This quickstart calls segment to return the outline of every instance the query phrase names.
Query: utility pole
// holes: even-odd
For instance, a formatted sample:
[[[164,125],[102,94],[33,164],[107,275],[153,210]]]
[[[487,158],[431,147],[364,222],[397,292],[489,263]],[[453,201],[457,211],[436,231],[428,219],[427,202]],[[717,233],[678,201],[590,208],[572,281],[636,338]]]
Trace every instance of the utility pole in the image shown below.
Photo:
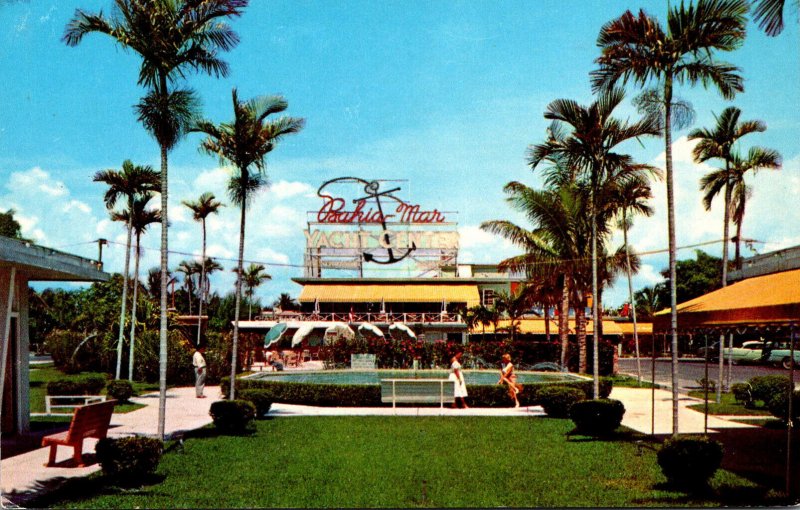
[[[99,238],[97,241],[98,245],[98,261],[102,270],[103,261],[102,260],[103,250],[103,246],[108,244],[107,240],[103,238]]]

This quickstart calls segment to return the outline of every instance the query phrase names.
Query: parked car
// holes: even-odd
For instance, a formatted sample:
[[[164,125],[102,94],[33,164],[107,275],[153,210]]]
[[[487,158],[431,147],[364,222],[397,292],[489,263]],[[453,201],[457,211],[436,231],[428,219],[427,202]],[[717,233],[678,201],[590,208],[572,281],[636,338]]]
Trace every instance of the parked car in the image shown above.
[[[724,349],[724,359],[727,360],[730,356],[733,363],[758,363],[762,361],[762,354],[765,343],[762,341],[745,341],[741,347],[727,348]]]
[[[713,361],[718,359],[719,353],[719,340],[708,345],[708,354],[709,360]],[[696,355],[700,358],[706,358],[706,347],[707,346],[703,345],[696,350]]]
[[[790,346],[788,341],[769,342],[765,347],[764,359],[767,363],[782,367],[786,369],[791,369],[791,353]],[[800,366],[800,346],[795,345],[794,354],[794,359],[795,367]]]

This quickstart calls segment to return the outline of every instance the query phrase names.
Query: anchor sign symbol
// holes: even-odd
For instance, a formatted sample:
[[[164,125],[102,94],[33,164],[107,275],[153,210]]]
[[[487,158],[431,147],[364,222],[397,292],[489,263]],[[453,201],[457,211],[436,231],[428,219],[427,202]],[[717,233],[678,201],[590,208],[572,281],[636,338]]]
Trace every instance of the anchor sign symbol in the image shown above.
[[[371,198],[374,198],[381,219],[381,223],[384,233],[384,240],[387,246],[390,246],[390,238],[387,231],[386,218],[383,212],[380,197],[387,196],[393,199],[401,201],[391,194],[396,191],[400,190],[400,188],[394,188],[384,191],[380,191],[380,183],[377,181],[361,181],[366,183],[364,190],[367,196],[353,201],[355,203]],[[363,253],[364,260],[367,262],[372,262],[385,265],[395,263],[403,260],[416,250],[416,244],[412,242],[411,247],[404,253],[400,256],[396,257],[392,248],[387,248],[388,254],[388,259],[384,260],[376,259],[374,255],[370,253]]]

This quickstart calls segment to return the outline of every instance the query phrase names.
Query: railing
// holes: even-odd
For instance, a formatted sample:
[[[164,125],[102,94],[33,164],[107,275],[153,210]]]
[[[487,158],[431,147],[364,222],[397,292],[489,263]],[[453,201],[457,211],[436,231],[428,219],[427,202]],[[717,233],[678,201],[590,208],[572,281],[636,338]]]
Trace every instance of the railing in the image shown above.
[[[106,401],[106,395],[47,395],[45,403],[47,415],[53,415],[70,414],[75,407],[97,403]],[[69,409],[70,413],[54,413],[53,409]],[[68,401],[68,403],[60,404],[56,404],[53,402],[61,400]]]
[[[400,313],[375,313],[371,312],[365,313],[355,312],[351,313],[305,313],[293,314],[289,320],[300,321],[320,321],[333,322],[387,324],[398,322],[409,324],[433,324],[437,323],[464,324],[460,315],[456,313],[442,312]],[[255,320],[275,320],[270,316],[257,316]]]

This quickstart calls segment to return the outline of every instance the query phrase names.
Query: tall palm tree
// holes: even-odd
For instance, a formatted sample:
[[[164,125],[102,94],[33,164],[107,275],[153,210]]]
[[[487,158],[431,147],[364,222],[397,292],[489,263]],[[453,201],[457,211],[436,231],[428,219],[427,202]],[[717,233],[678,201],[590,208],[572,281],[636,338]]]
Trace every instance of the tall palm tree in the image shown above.
[[[533,302],[533,287],[524,284],[509,292],[503,291],[497,292],[497,299],[498,307],[509,319],[512,342],[516,340],[516,334],[518,327],[518,322],[525,312],[529,310]]]
[[[561,99],[549,103],[544,117],[552,120],[551,131],[553,135],[543,143],[532,146],[529,150],[529,164],[533,170],[543,162],[560,158],[566,161],[567,166],[585,185],[588,191],[591,221],[592,300],[593,332],[593,360],[594,398],[599,398],[599,341],[600,323],[598,273],[598,236],[607,231],[607,225],[599,223],[601,210],[607,206],[601,202],[601,189],[616,185],[620,182],[639,175],[650,167],[636,164],[630,156],[616,151],[617,146],[624,142],[644,136],[658,134],[658,126],[654,119],[648,116],[634,123],[619,121],[612,116],[615,108],[624,100],[624,91],[614,88],[601,91],[599,97],[587,108],[574,101]]]
[[[228,75],[228,64],[219,57],[219,52],[231,50],[238,42],[238,35],[223,21],[228,18],[239,16],[248,4],[248,0],[114,0],[115,12],[111,18],[77,9],[73,18],[66,27],[63,40],[68,46],[77,46],[87,34],[94,32],[108,35],[124,49],[132,49],[141,57],[138,84],[148,88],[149,92],[137,106],[139,120],[159,144],[161,164],[161,207],[162,221],[160,267],[161,272],[160,293],[160,383],[158,436],[163,440],[166,413],[167,337],[168,234],[168,154],[182,137],[197,107],[192,91],[179,89],[176,83],[192,71],[223,77]]]
[[[756,132],[762,132],[766,130],[766,125],[760,120],[738,122],[742,110],[730,105],[719,116],[715,116],[717,125],[712,129],[702,128],[691,131],[688,136],[688,140],[699,140],[693,150],[693,157],[696,162],[701,163],[714,159],[721,159],[724,164],[723,172],[718,182],[724,190],[723,249],[722,256],[722,287],[727,285],[729,231],[733,185],[731,181],[731,166],[735,146],[739,139],[748,134]],[[708,186],[706,178],[713,174],[719,174],[717,170],[701,179],[701,190],[708,191],[702,200],[707,211],[710,209],[713,198],[718,194],[720,189],[714,186]]]
[[[746,15],[749,7],[746,0],[697,0],[696,5],[682,3],[668,9],[666,32],[657,19],[640,10],[638,16],[629,11],[602,27],[597,40],[603,54],[595,61],[600,67],[591,73],[593,87],[597,90],[613,88],[620,80],[625,83],[629,80],[643,86],[652,81],[663,87],[663,133],[665,141],[669,253],[670,302],[671,315],[670,326],[672,355],[673,436],[678,436],[678,358],[676,272],[676,249],[674,192],[672,158],[672,121],[673,91],[675,83],[713,84],[727,100],[733,98],[736,92],[743,91],[743,81],[736,66],[718,61],[714,58],[714,51],[733,51],[741,45],[745,35]]]
[[[638,178],[628,180],[617,188],[617,196],[614,200],[619,206],[618,216],[619,220],[617,226],[623,233],[623,240],[625,252],[625,269],[627,280],[629,301],[631,308],[631,312],[637,369],[637,380],[641,383],[641,368],[640,353],[637,324],[636,308],[634,304],[634,298],[632,280],[633,269],[631,261],[631,254],[628,239],[628,232],[632,225],[631,215],[637,214],[649,217],[654,213],[648,202],[652,197],[651,189],[646,179]]]
[[[782,163],[780,154],[775,150],[755,147],[749,150],[747,156],[741,158],[738,154],[734,154],[731,176],[732,185],[734,190],[732,196],[732,220],[736,226],[735,245],[735,262],[737,269],[741,269],[740,245],[742,238],[742,227],[746,209],[746,203],[752,192],[751,187],[746,184],[745,177],[748,172],[756,173],[762,169],[780,169]]]
[[[192,128],[207,135],[201,144],[201,150],[219,157],[222,162],[226,162],[233,166],[235,172],[228,185],[229,196],[234,204],[240,207],[240,232],[236,288],[236,297],[232,351],[232,361],[230,393],[230,399],[234,399],[237,350],[241,301],[246,217],[246,210],[256,191],[266,184],[266,156],[284,136],[299,132],[305,123],[303,119],[283,116],[275,120],[269,120],[268,116],[286,111],[288,104],[281,96],[268,96],[258,97],[248,101],[239,101],[236,89],[232,90],[234,117],[232,122],[215,125],[209,121],[200,121]]]
[[[202,193],[196,201],[183,201],[182,204],[191,210],[193,214],[193,220],[201,222],[202,234],[201,267],[199,284],[200,292],[198,307],[198,327],[197,332],[196,345],[200,346],[201,337],[203,300],[206,278],[206,267],[205,269],[207,236],[206,225],[206,219],[209,215],[218,213],[223,204],[216,200],[215,196],[210,192]]]
[[[123,211],[120,213],[115,213],[115,220],[129,222],[136,237],[134,249],[135,256],[131,318],[128,373],[128,379],[133,382],[134,364],[135,340],[135,334],[138,298],[139,278],[139,265],[141,256],[140,243],[141,236],[147,229],[149,225],[160,222],[160,212],[157,210],[149,210],[145,208],[153,197],[152,193],[144,193],[134,201],[131,211]]]
[[[149,166],[134,165],[130,160],[124,160],[121,171],[112,169],[97,172],[92,179],[96,182],[103,182],[109,186],[104,195],[105,206],[111,211],[112,220],[126,222],[127,232],[126,247],[123,280],[123,288],[120,315],[115,378],[119,380],[121,373],[122,354],[124,334],[131,245],[133,228],[132,224],[134,205],[136,200],[158,189],[158,174]],[[125,218],[112,211],[119,199],[125,199]]]
[[[252,305],[254,290],[264,282],[273,278],[265,272],[266,267],[261,264],[253,264],[251,263],[244,272],[243,278],[243,282],[247,289],[246,293],[248,297],[249,310],[248,311],[248,320],[252,320]]]
[[[179,263],[175,271],[184,274],[183,282],[188,298],[188,314],[192,315],[192,298],[194,294],[195,287],[194,278],[195,275],[199,274],[199,268],[197,264],[190,260],[184,260]]]
[[[759,26],[768,36],[773,37],[779,35],[784,30],[784,12],[787,2],[786,0],[752,0],[756,7],[753,13],[753,18],[759,25]],[[800,10],[800,0],[794,0],[795,8]]]

